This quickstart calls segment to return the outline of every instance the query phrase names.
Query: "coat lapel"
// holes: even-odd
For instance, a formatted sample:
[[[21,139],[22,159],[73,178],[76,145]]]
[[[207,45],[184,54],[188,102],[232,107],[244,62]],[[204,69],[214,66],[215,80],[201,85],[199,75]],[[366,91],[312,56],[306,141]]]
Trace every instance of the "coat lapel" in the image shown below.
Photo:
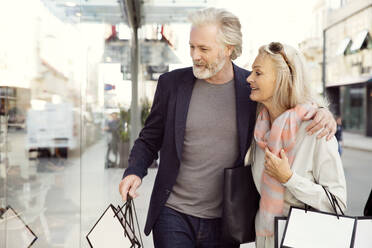
[[[252,116],[252,111],[256,111],[256,104],[250,100],[249,96],[250,94],[250,90],[249,86],[246,82],[246,78],[249,74],[246,73],[241,69],[234,64],[233,64],[236,95],[236,109],[237,121],[238,135],[240,151],[241,159],[244,159],[245,155],[247,151],[248,141],[247,142],[248,137],[248,133],[252,128],[249,127],[250,123],[250,116]]]
[[[187,116],[193,89],[196,79],[193,74],[191,67],[184,78],[183,76],[179,86],[177,90],[176,111],[175,116],[175,140],[178,159],[181,160],[182,156],[182,150],[184,141],[184,137],[186,125]]]

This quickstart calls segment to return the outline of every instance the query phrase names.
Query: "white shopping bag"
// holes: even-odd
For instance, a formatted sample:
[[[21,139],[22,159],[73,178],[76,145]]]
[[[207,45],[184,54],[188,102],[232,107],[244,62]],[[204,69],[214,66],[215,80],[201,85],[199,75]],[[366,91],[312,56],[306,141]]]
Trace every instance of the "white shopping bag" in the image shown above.
[[[30,247],[34,244],[37,239],[37,237],[27,224],[22,220],[20,216],[12,207],[8,206],[0,217],[0,233],[5,232],[7,237],[6,242],[7,247],[11,247],[22,248]]]
[[[281,247],[310,248],[328,248],[332,247],[343,248],[348,248],[353,247],[353,244],[356,227],[356,218],[354,217],[344,216],[323,212],[312,210],[307,210],[295,207],[291,207],[288,218],[283,237]]]
[[[354,248],[371,248],[372,246],[372,217],[370,216],[368,217],[357,217],[357,221],[356,228],[354,243]]]
[[[285,228],[287,220],[287,217],[275,217],[275,235],[274,239],[275,244],[274,246],[275,248],[279,248],[281,244]]]
[[[115,208],[111,203],[87,235],[86,237],[91,248],[97,248],[136,248],[143,247],[140,232],[133,202],[130,198],[122,207]],[[135,228],[134,222],[133,213],[136,218],[137,226],[138,233],[136,233]],[[141,242],[139,240],[136,235],[138,234]]]

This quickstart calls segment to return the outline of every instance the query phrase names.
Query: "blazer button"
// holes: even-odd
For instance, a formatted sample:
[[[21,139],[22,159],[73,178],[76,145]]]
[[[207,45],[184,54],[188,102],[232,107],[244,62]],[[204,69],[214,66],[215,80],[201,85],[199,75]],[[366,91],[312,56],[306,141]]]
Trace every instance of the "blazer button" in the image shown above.
[[[172,192],[170,190],[166,189],[165,191],[166,195],[168,195]]]

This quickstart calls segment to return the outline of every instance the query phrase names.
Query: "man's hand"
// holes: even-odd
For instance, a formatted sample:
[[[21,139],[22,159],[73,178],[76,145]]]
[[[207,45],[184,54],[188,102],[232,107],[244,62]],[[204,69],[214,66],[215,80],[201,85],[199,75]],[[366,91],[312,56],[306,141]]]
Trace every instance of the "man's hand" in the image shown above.
[[[123,201],[127,201],[127,195],[129,191],[129,194],[133,199],[137,197],[138,195],[136,192],[137,188],[140,186],[142,181],[138,176],[134,175],[128,175],[120,182],[119,187],[119,191],[122,197]]]
[[[324,108],[319,108],[312,112],[311,110],[305,117],[305,120],[308,120],[312,119],[312,122],[307,126],[306,131],[307,131],[309,135],[311,135],[322,129],[324,129],[318,134],[317,138],[319,139],[327,135],[326,141],[327,139],[327,141],[331,139],[334,135],[335,134],[337,129],[337,125],[335,120],[332,114],[328,109]]]

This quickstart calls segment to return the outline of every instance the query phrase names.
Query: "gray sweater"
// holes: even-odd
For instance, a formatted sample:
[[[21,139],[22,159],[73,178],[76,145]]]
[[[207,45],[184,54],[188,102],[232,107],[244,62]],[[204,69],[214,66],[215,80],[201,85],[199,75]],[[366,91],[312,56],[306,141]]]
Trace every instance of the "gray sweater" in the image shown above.
[[[236,117],[236,102],[234,82],[233,80],[221,85],[217,85],[211,84],[203,80],[197,80],[194,86],[187,117],[182,157],[179,173],[175,184],[168,200],[166,206],[183,213],[200,218],[216,218],[221,217],[222,211],[223,174],[225,168],[233,167],[234,163],[238,156],[239,152]]]

